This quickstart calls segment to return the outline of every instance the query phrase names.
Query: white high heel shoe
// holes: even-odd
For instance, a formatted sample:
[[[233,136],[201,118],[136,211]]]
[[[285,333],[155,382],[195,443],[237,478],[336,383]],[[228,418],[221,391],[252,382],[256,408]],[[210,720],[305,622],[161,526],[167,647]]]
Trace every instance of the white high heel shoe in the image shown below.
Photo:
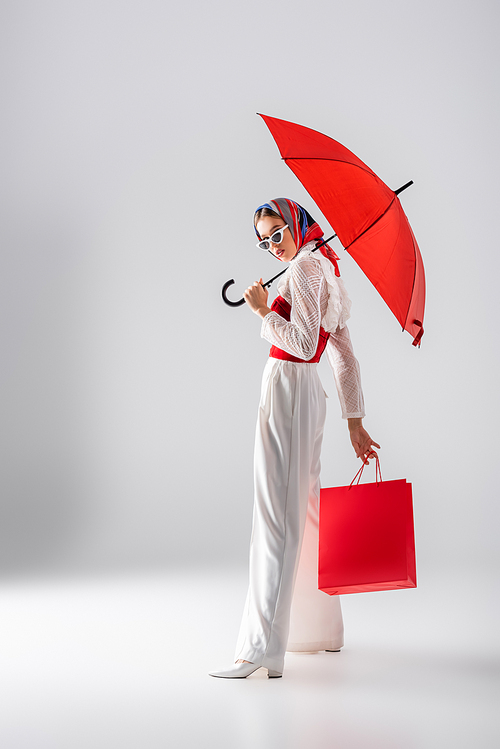
[[[221,678],[245,678],[250,675],[263,666],[259,664],[245,662],[243,663],[235,663],[227,670],[215,672],[210,672],[210,676]],[[268,678],[282,678],[282,673],[268,668]]]

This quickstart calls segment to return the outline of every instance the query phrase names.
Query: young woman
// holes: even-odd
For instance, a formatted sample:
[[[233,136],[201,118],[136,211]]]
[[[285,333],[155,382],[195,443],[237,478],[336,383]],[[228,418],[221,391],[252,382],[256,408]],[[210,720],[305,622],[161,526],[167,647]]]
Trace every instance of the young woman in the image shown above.
[[[224,671],[212,672],[212,676],[224,678],[245,678],[260,667],[267,668],[270,678],[282,676],[286,649],[296,651],[339,650],[343,644],[343,626],[339,597],[325,594],[317,588],[318,522],[320,455],[326,409],[325,394],[317,372],[317,363],[325,350],[334,375],[343,415],[348,422],[351,441],[357,456],[365,461],[374,456],[373,446],[379,448],[361,424],[365,414],[358,362],[354,356],[346,323],[350,315],[350,302],[339,273],[336,254],[326,244],[312,252],[323,236],[322,230],[305,209],[291,199],[278,198],[258,208],[253,219],[261,250],[268,250],[282,262],[291,263],[278,285],[279,294],[270,309],[267,304],[268,293],[261,285],[262,279],[247,289],[244,295],[249,308],[262,319],[261,335],[273,345],[264,371],[256,433],[254,463],[255,496],[250,556],[249,587],[237,644],[234,664]]]

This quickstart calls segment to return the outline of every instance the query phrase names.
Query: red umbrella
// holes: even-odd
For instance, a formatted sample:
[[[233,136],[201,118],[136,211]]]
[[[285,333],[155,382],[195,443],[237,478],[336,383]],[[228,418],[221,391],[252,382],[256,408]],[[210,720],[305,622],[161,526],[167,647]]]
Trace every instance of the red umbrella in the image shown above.
[[[391,190],[372,170],[342,144],[319,132],[297,124],[260,114],[274,137],[282,157],[303,185],[336,232],[342,244],[373,284],[405,330],[414,337],[413,345],[419,345],[423,332],[423,321],[425,302],[425,277],[422,259],[415,237],[397,196],[411,181],[396,191]]]

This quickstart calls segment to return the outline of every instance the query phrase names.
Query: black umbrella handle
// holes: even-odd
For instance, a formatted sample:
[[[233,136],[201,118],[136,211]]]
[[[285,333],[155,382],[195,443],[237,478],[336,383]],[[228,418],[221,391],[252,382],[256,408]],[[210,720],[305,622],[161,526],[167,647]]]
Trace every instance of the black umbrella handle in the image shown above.
[[[227,298],[226,293],[228,288],[235,283],[234,279],[231,279],[224,284],[222,288],[222,297],[224,302],[228,305],[232,307],[239,307],[245,303],[245,299],[243,298],[235,303]],[[270,286],[275,279],[282,275],[286,271],[283,271],[278,274],[265,283],[261,284],[263,288]]]
[[[244,304],[245,300],[244,298],[238,301],[234,302],[227,298],[226,293],[228,288],[235,283],[234,279],[230,279],[223,285],[222,290],[222,297],[224,302],[228,305],[232,307],[238,307]]]
[[[234,302],[228,299],[226,293],[228,288],[235,283],[234,279],[230,279],[223,285],[222,290],[222,296],[223,300],[228,306],[233,307],[238,307],[246,303],[244,298],[238,301]],[[285,269],[270,279],[265,283],[261,284],[263,288],[270,286],[275,280],[286,272],[286,269]],[[317,250],[317,249],[333,239],[338,235],[335,234],[330,237],[326,239],[321,242],[315,247],[313,251]]]

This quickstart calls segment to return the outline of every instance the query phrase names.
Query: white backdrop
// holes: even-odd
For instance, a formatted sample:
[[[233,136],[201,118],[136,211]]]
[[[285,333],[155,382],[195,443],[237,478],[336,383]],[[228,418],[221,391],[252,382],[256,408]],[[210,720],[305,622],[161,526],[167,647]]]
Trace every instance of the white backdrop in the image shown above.
[[[394,190],[412,178],[415,184],[400,196],[421,248],[427,275],[428,298],[422,347],[417,350],[352,260],[338,245],[343,276],[354,304],[350,330],[361,367],[367,408],[366,427],[380,444],[383,476],[413,481],[419,563],[490,562],[497,558],[498,498],[495,443],[498,402],[498,130],[498,4],[491,2],[380,0],[232,3],[88,0],[82,2],[10,0],[0,9],[2,118],[1,273],[2,372],[0,565],[3,573],[206,563],[246,564],[251,519],[253,435],[261,374],[268,352],[257,318],[246,308],[228,309],[219,298],[222,282],[234,276],[233,299],[255,279],[279,272],[275,260],[256,250],[251,217],[256,206],[272,197],[289,196],[304,204],[328,232],[329,227],[284,162],[257,111],[298,122],[330,135],[355,152]],[[322,377],[331,401],[323,454],[323,485],[346,484],[358,469],[329,371],[322,363]]]

